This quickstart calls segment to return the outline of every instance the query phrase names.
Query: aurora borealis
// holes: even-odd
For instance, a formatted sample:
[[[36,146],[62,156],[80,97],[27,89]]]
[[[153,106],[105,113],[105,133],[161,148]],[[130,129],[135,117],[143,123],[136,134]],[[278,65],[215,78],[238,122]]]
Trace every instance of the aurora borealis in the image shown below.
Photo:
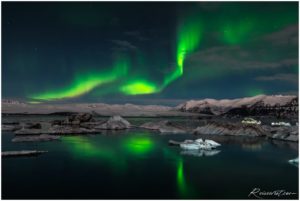
[[[127,102],[135,99],[150,100],[167,100],[207,98],[233,98],[256,95],[260,93],[269,94],[295,94],[298,90],[298,2],[138,2],[71,2],[53,2],[41,3],[3,2],[2,7],[3,32],[2,39],[3,98],[25,99],[32,102],[66,100],[86,101],[115,100]]]
[[[72,85],[65,89],[59,90],[52,92],[47,92],[40,95],[32,96],[33,99],[42,100],[50,100],[55,99],[70,98],[82,95],[83,94],[90,92],[94,88],[106,83],[112,82],[119,78],[119,77],[124,76],[127,74],[128,66],[126,59],[118,59],[112,71],[107,73],[103,72],[89,72],[89,74],[81,74],[77,76],[77,77],[72,84]]]

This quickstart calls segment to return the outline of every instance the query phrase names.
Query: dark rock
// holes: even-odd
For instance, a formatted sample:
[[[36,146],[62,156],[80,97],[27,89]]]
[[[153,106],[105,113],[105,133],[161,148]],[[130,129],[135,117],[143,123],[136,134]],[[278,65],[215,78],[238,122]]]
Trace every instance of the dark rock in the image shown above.
[[[118,130],[127,129],[131,127],[131,125],[128,121],[124,119],[120,116],[114,116],[112,117],[111,117],[104,123],[95,127],[95,129],[106,130]]]
[[[62,120],[53,120],[51,123],[52,127],[54,125],[62,125],[64,121]]]
[[[107,121],[92,121],[90,122],[86,122],[82,123],[81,122],[79,126],[84,128],[91,129],[95,128],[95,127],[103,124]]]
[[[89,113],[81,113],[79,114],[74,114],[68,117],[67,118],[64,122],[64,124],[68,124],[77,125],[81,123],[94,121],[93,118],[93,116]]]
[[[56,126],[52,126],[47,132],[47,133],[52,134],[62,135],[75,134],[81,134],[98,133],[102,133],[98,130],[94,129],[90,129],[84,128],[77,126],[68,126],[64,125],[62,126],[54,125]]]
[[[37,135],[32,136],[20,137],[16,137],[12,139],[12,142],[29,142],[46,141],[50,141],[57,140],[61,137],[57,136],[56,136],[45,134],[41,134],[43,135],[35,136]]]
[[[140,126],[142,128],[153,130],[157,130],[162,133],[184,133],[188,132],[184,130],[184,128],[169,121],[165,120],[166,121],[152,122],[148,122]]]
[[[1,131],[15,131],[23,128],[21,127],[23,126],[17,125],[2,125],[1,129],[3,130]]]
[[[243,124],[239,123],[217,122],[212,122],[204,126],[196,128],[193,132],[194,134],[215,135],[222,135],[245,136],[266,136],[267,138],[274,139],[297,142],[298,140],[298,126],[294,126],[288,127],[285,126],[281,127],[273,127],[266,125],[261,126],[259,125]]]
[[[24,126],[25,129],[41,129],[42,127],[40,123],[26,123]]]
[[[45,127],[41,129],[27,129],[23,128],[14,132],[16,136],[17,135],[32,135],[51,134],[63,135],[66,134],[78,134],[97,133],[101,133],[101,132],[95,129],[89,129],[81,127],[78,125],[54,125],[47,128]]]
[[[3,121],[2,124],[5,125],[19,125],[21,123],[17,122],[12,121],[14,122],[9,122]]]
[[[23,129],[16,130],[14,133],[17,135],[37,135],[49,133],[50,132],[46,132],[48,131],[44,129],[33,129],[21,128]]]
[[[298,130],[298,126],[282,127],[275,127],[267,128],[267,126],[263,127],[270,132],[269,138],[274,139],[289,141],[298,142],[298,135],[299,137]]]
[[[36,156],[41,154],[44,153],[49,152],[47,151],[30,150],[22,150],[20,151],[6,151],[2,152],[2,157],[14,157],[29,156]]]
[[[195,134],[201,134],[220,135],[226,135],[245,136],[266,136],[268,133],[258,125],[253,125],[237,123],[214,122],[212,122],[204,126],[196,128],[193,132]]]

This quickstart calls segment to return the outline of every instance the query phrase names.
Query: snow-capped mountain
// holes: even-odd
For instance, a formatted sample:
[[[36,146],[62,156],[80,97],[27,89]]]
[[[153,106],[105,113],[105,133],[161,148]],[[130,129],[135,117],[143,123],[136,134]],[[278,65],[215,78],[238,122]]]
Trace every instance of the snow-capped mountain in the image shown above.
[[[195,100],[191,100],[177,106],[176,109],[185,112],[192,112],[209,114],[218,115],[224,114],[255,115],[263,114],[264,115],[281,113],[285,112],[298,113],[298,96],[290,96],[274,95],[270,96],[264,95],[257,95],[259,96],[241,98],[237,99],[225,99],[219,100],[211,99]]]

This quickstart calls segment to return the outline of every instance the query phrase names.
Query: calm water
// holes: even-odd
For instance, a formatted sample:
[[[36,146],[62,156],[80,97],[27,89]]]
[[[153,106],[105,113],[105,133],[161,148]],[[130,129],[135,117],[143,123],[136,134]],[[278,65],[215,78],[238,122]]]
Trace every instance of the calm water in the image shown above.
[[[288,164],[288,160],[298,156],[298,144],[250,138],[214,138],[223,145],[215,152],[184,152],[177,147],[168,146],[168,140],[196,139],[191,135],[160,135],[154,132],[147,132],[140,130],[133,130],[111,133],[103,135],[69,136],[63,137],[60,141],[44,142],[11,143],[14,134],[7,132],[2,133],[2,151],[29,149],[46,150],[50,151],[37,157],[17,158],[8,158],[2,159],[2,195],[4,199],[10,198],[17,199],[53,199],[57,198],[64,199],[108,199],[112,198],[151,199],[177,199],[184,198],[203,199],[248,198],[248,195],[253,188],[259,188],[265,191],[272,191],[282,189],[292,192],[298,192],[298,167]],[[288,197],[281,197],[282,199],[297,198],[299,194]]]

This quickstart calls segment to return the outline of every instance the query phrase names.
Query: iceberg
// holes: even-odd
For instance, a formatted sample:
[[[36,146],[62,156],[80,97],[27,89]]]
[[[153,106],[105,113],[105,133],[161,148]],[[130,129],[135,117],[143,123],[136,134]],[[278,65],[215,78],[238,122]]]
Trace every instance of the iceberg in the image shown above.
[[[297,156],[297,158],[289,160],[288,162],[293,165],[297,166],[297,168],[299,163],[299,159]]]
[[[222,145],[212,140],[210,140],[206,139],[205,142],[205,143],[210,144],[210,145],[215,147],[220,146]],[[202,140],[202,139],[201,138],[201,140]]]
[[[204,142],[201,138],[194,141],[190,140],[186,140],[182,143],[180,143],[180,147],[183,149],[192,150],[200,150],[198,149],[205,150],[210,150],[222,145],[212,140],[207,140],[207,138]]]

